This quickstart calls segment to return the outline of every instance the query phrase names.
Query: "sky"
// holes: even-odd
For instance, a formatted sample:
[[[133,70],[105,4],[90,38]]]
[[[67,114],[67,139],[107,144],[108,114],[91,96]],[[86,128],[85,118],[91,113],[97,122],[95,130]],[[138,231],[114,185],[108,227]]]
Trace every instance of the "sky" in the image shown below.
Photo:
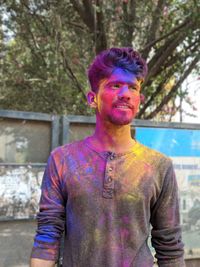
[[[200,76],[198,77],[199,76],[190,75],[187,80],[186,79],[182,85],[183,91],[187,86],[188,88],[188,95],[191,99],[195,106],[196,110],[193,110],[184,100],[183,103],[183,110],[196,116],[194,117],[192,117],[188,115],[184,114],[183,113],[183,118],[182,122],[187,123],[196,123],[200,124]],[[173,119],[174,122],[180,122],[180,114],[178,111],[177,113]],[[179,99],[176,101],[180,101]]]

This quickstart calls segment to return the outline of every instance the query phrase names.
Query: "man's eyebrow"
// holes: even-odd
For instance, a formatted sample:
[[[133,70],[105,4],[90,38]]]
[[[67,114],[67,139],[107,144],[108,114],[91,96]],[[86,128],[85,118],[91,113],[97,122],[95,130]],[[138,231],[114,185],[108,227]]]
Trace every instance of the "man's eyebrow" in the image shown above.
[[[109,81],[105,84],[107,85],[117,83],[122,83],[120,84],[125,83],[126,83],[130,85],[136,85],[139,83],[135,82],[126,81],[118,80],[112,80],[114,81]],[[137,79],[137,81],[141,81],[139,80]]]

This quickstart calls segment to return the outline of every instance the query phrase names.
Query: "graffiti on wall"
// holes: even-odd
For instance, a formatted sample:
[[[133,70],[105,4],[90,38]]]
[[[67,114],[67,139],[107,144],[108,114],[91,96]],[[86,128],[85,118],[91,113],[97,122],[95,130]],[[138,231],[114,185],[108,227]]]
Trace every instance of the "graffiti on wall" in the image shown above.
[[[30,218],[35,217],[38,210],[38,204],[40,197],[40,187],[43,175],[44,169],[43,167],[38,167],[36,168],[28,165],[28,166],[13,167],[9,166],[1,166],[0,173],[0,219],[9,218]]]

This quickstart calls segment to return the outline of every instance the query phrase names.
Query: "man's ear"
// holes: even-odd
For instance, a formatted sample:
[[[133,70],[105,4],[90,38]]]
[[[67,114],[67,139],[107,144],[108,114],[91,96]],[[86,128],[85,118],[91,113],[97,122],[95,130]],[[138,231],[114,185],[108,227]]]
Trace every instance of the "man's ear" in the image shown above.
[[[96,93],[92,91],[89,91],[87,94],[87,101],[90,107],[93,108],[97,108],[96,95]]]

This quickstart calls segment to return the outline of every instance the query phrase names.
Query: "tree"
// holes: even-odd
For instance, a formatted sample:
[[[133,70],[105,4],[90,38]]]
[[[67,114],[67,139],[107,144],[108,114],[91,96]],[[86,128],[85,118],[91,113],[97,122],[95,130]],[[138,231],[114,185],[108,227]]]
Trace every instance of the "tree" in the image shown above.
[[[2,5],[1,16],[5,13],[3,23],[13,34],[12,40],[4,42],[4,52],[2,62],[2,74],[1,89],[3,97],[0,99],[0,103],[3,108],[7,108],[59,113],[91,114],[85,103],[85,94],[88,87],[86,77],[87,67],[95,54],[111,46],[134,46],[148,62],[149,73],[143,87],[143,92],[145,100],[137,117],[145,119],[161,118],[170,112],[170,118],[180,107],[175,104],[175,99],[180,93],[179,88],[188,75],[195,71],[199,72],[200,22],[198,13],[199,3],[194,0],[183,1],[175,0],[153,0],[149,1],[121,0],[110,1],[90,0],[65,0],[59,1],[35,0],[7,1]],[[188,91],[180,97],[188,98]]]

